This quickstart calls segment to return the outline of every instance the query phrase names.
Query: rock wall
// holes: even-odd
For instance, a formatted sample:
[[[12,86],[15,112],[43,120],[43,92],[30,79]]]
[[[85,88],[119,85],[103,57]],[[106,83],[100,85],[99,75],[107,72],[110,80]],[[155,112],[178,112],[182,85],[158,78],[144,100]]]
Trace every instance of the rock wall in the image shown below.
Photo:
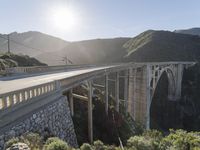
[[[45,136],[47,133],[60,138],[66,141],[70,145],[74,147],[77,147],[77,141],[75,133],[74,128],[73,122],[71,117],[67,99],[64,95],[57,100],[47,106],[44,106],[40,108],[40,109],[25,117],[24,117],[23,121],[18,122],[2,134],[0,136],[0,150],[2,150],[5,142],[14,137],[20,136],[24,133],[29,132],[35,132],[40,133],[41,136]]]

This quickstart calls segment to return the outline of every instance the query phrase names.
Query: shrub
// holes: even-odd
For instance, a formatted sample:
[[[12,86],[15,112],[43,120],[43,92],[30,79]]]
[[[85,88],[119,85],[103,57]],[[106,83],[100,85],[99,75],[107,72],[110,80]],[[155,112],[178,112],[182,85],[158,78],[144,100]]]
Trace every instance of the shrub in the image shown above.
[[[65,142],[57,137],[50,137],[52,138],[48,138],[46,142],[45,141],[44,149],[47,150],[71,150],[71,149],[66,142]]]
[[[161,132],[156,130],[148,130],[146,131],[141,135],[144,136],[145,139],[150,141],[152,146],[154,150],[159,150],[160,141],[163,139],[163,136]]]
[[[60,141],[61,140],[57,137],[50,137],[50,139],[49,137],[45,143],[45,145],[47,145],[51,144],[51,143],[56,141]]]
[[[163,150],[168,149],[185,150],[190,150],[188,149],[194,150],[195,148],[195,150],[199,149],[200,145],[200,133],[198,132],[187,132],[183,130],[170,130],[170,134],[164,138],[163,139],[160,144],[160,149]]]
[[[131,149],[135,150],[133,149],[142,150],[154,150],[154,148],[152,144],[151,140],[149,140],[142,136],[136,136],[129,138],[129,140],[127,142],[127,148],[133,150]]]
[[[105,150],[106,148],[106,147],[103,143],[102,141],[98,140],[94,142],[94,149],[97,150]]]
[[[90,144],[86,143],[84,143],[80,148],[80,150],[93,150],[92,146]]]
[[[30,132],[30,133],[25,134],[19,138],[21,138],[21,142],[22,141],[28,145],[31,149],[41,149],[43,145],[43,141],[39,134],[38,133],[34,133]]]
[[[56,140],[51,142],[47,145],[45,145],[45,149],[48,150],[71,150],[71,149],[66,142],[65,142],[61,140]]]
[[[6,149],[10,147],[14,144],[18,143],[20,141],[18,137],[17,138],[13,138],[6,142],[4,148],[5,146],[5,150]]]

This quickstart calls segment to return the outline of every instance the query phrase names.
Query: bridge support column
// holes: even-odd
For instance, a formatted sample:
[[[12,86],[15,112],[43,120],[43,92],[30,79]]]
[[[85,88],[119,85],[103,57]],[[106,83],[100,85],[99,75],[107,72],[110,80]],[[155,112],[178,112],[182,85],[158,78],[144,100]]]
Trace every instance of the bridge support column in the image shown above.
[[[108,76],[106,73],[105,78],[105,111],[108,116],[108,97],[109,99],[108,94]]]
[[[128,75],[128,70],[125,71],[124,85],[124,94],[125,108],[127,113],[128,109],[128,107],[127,109],[128,105],[128,79],[129,73]]]
[[[181,92],[182,80],[183,70],[184,68],[182,64],[178,64],[177,69],[177,77],[176,81],[177,79],[176,83],[176,87],[175,91],[176,89],[175,98],[178,99],[181,97]]]
[[[115,90],[115,99],[116,103],[115,108],[118,113],[119,111],[119,72],[117,72],[116,75]]]
[[[93,90],[92,92],[93,88],[92,90],[92,85],[91,81],[88,81],[88,85],[89,89],[88,94],[88,134],[89,142],[92,143],[93,143],[93,109],[92,100]]]
[[[151,88],[150,90],[151,86],[150,88],[151,76],[151,71],[152,71],[149,65],[147,63],[146,70],[146,100],[147,104],[146,102],[147,107],[146,105],[147,110],[146,115],[146,129],[150,129],[150,112],[151,98]]]
[[[74,107],[73,94],[73,89],[70,89],[69,92],[69,100],[70,106],[71,116],[74,116]]]
[[[128,111],[131,116],[135,119],[136,119],[136,111],[135,107],[136,101],[136,81],[137,69],[130,68],[128,74],[129,72],[128,85]]]

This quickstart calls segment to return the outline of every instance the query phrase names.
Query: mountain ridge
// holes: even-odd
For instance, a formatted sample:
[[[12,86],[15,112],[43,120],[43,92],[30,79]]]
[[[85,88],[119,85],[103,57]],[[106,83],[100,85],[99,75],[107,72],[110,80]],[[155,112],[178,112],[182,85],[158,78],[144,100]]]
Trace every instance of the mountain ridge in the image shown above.
[[[15,32],[11,34],[11,38],[16,41],[23,44],[34,48],[33,49],[20,46],[11,42],[11,51],[17,54],[21,54],[20,53],[34,57],[40,61],[45,63],[49,65],[61,65],[65,64],[64,57],[67,58],[75,64],[103,63],[118,62],[137,61],[135,62],[156,61],[189,61],[200,60],[200,37],[196,35],[192,35],[173,32],[160,30],[161,31],[152,30],[148,30],[132,38],[124,37],[115,38],[99,39],[86,40],[71,42],[65,41],[59,38],[55,38],[51,36],[39,32],[31,31],[23,33],[19,33]],[[0,39],[0,46],[1,44],[0,52],[4,48],[5,52],[7,47],[6,40]]]
[[[199,27],[195,27],[195,28],[184,29],[178,30],[173,31],[176,33],[188,34],[192,35],[196,35],[200,36],[200,28]]]

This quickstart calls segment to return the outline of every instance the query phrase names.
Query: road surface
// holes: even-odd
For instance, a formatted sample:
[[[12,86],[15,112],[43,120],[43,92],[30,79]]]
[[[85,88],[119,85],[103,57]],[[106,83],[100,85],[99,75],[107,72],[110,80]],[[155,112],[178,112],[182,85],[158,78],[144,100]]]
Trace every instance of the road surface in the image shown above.
[[[98,67],[78,70],[68,71],[61,72],[57,73],[46,74],[35,76],[34,76],[23,78],[11,79],[13,78],[4,81],[0,81],[0,94],[2,94],[18,90],[22,89],[27,88],[38,85],[43,84],[57,80],[58,80],[75,76],[83,74],[108,68],[117,67],[114,65],[112,66]]]

